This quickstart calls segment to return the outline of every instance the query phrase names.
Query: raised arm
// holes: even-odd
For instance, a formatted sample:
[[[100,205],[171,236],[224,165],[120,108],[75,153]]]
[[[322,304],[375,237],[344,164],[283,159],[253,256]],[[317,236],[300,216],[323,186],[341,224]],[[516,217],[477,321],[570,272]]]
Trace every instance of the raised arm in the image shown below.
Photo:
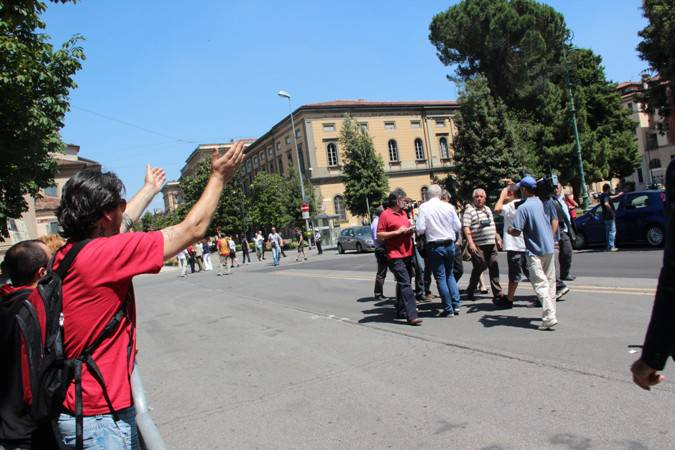
[[[140,219],[143,212],[148,206],[157,193],[159,193],[166,180],[166,175],[164,170],[160,168],[152,168],[148,163],[146,166],[146,173],[144,185],[127,203],[122,223],[120,227],[120,234],[129,231],[132,227],[134,222]]]
[[[211,176],[200,198],[192,208],[181,223],[161,230],[164,237],[164,259],[171,258],[183,248],[203,237],[213,216],[225,184],[231,180],[237,169],[244,159],[244,145],[242,141],[237,141],[224,155],[219,157],[217,149],[213,150]]]

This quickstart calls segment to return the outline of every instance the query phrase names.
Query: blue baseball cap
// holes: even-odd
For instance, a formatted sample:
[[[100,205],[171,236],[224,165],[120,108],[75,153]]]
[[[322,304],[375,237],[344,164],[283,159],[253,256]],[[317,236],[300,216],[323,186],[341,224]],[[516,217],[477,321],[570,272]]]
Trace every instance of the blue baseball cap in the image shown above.
[[[537,184],[536,180],[531,176],[527,175],[518,183],[516,185],[516,189],[519,189],[524,186],[525,187],[532,189],[536,188]]]

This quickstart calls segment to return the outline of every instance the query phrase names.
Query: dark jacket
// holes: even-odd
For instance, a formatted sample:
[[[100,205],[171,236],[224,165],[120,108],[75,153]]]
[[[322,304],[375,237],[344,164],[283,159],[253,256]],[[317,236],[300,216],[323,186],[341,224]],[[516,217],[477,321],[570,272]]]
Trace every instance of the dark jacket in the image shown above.
[[[666,237],[662,268],[659,277],[657,289],[650,322],[642,351],[642,360],[654,369],[661,370],[665,367],[667,359],[675,354],[675,219],[675,160],[669,164],[666,174]]]

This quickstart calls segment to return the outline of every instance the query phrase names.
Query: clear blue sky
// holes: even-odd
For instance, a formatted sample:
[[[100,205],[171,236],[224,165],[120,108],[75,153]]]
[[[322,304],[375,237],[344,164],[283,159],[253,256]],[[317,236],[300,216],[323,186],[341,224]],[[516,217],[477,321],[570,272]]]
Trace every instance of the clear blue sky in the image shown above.
[[[124,181],[129,196],[141,186],[146,162],[166,168],[169,179],[176,179],[185,160],[198,143],[226,142],[235,138],[260,136],[288,112],[286,102],[275,94],[283,88],[293,95],[293,105],[340,99],[399,100],[456,99],[456,87],[444,77],[451,71],[440,63],[428,38],[428,27],[433,15],[448,8],[454,1],[309,1],[214,0],[112,1],[81,0],[76,4],[51,4],[44,18],[53,41],[59,44],[75,33],[83,34],[87,58],[76,78],[79,87],[71,94],[71,109],[61,134],[66,142],[81,145],[80,155],[102,162],[104,170],[114,170]],[[618,81],[638,79],[646,64],[636,55],[637,32],[645,26],[638,0],[546,0],[563,15],[574,34],[574,44],[591,49],[602,56],[609,80]],[[163,207],[159,196],[151,207]]]

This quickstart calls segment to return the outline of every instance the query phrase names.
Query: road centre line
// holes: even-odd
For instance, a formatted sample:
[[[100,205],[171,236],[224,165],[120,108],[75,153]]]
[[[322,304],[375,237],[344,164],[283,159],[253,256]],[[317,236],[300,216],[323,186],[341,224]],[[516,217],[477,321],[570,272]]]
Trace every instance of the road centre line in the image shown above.
[[[616,287],[602,286],[580,285],[572,285],[570,289],[574,292],[591,293],[617,294],[627,295],[646,296],[653,297],[656,290],[647,288],[632,288]],[[280,271],[275,273],[279,275],[299,277],[310,278],[329,279],[371,282],[374,281],[374,277],[340,276],[336,275],[320,274],[298,271]],[[531,289],[530,283],[524,284]]]

